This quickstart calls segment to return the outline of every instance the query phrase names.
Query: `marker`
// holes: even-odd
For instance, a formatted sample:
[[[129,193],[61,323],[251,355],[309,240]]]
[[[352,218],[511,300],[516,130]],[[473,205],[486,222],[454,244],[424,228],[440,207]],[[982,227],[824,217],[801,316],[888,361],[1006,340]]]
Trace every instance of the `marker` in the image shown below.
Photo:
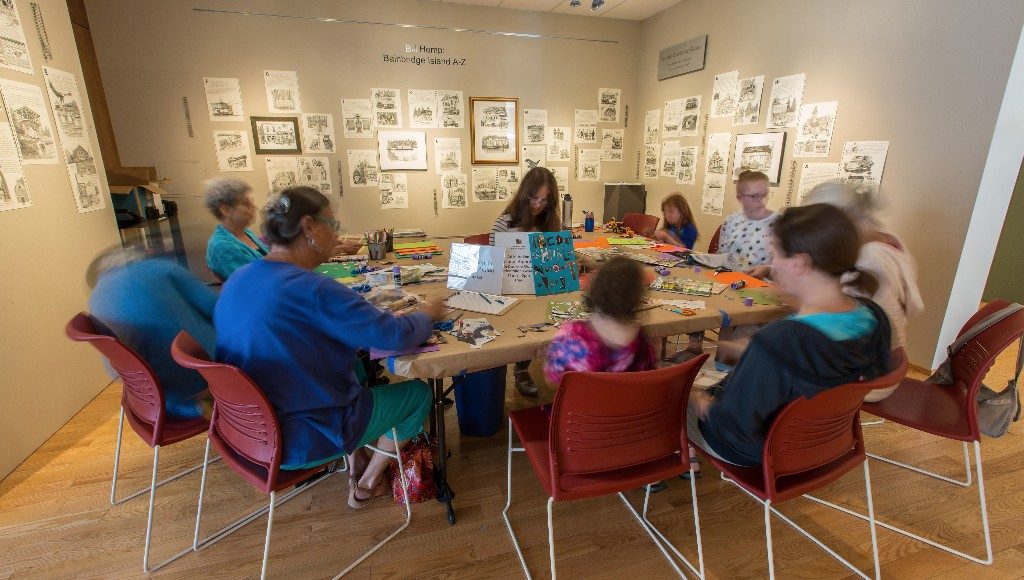
[[[491,302],[487,297],[487,296],[481,293],[480,295],[483,300],[490,304]]]

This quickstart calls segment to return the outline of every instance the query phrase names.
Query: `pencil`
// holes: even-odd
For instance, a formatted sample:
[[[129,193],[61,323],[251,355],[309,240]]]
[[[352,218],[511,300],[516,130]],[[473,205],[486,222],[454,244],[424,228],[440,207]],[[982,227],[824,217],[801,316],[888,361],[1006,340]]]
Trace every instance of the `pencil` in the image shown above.
[[[483,300],[490,304],[491,302],[487,297],[486,295],[481,293],[480,295]]]

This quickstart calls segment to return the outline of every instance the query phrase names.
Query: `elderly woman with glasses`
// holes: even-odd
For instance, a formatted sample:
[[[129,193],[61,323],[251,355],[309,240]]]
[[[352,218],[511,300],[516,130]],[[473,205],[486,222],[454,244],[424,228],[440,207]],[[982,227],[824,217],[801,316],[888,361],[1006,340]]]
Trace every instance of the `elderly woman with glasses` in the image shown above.
[[[780,216],[767,207],[769,177],[761,172],[748,170],[739,174],[736,186],[736,197],[743,209],[726,217],[721,229],[719,252],[729,256],[729,262],[754,277],[765,278],[770,272],[771,255],[769,249],[770,230]]]
[[[535,167],[526,173],[514,197],[495,222],[490,237],[490,244],[494,245],[494,234],[502,232],[553,232],[561,230],[561,221],[557,198],[558,187],[555,177],[551,171],[544,167]],[[522,395],[535,396],[539,393],[529,372],[530,361],[515,362],[515,386]]]
[[[222,280],[227,280],[235,270],[266,255],[269,250],[268,246],[253,232],[249,229],[256,217],[256,206],[253,201],[251,187],[243,181],[231,178],[219,178],[207,182],[204,196],[206,207],[220,223],[216,227],[207,244],[206,262],[209,270]]]
[[[214,327],[220,330],[216,345],[216,359],[241,368],[259,385],[277,413],[282,430],[282,469],[305,469],[349,455],[351,470],[348,504],[357,509],[378,497],[389,495],[389,486],[382,476],[389,459],[379,453],[367,458],[361,448],[373,442],[382,450],[392,451],[420,432],[431,405],[431,394],[425,382],[414,380],[369,389],[358,381],[355,370],[358,349],[404,350],[422,343],[432,335],[432,321],[440,317],[445,307],[439,299],[430,299],[417,311],[399,316],[380,310],[351,289],[311,270],[332,256],[338,223],[325,195],[309,186],[286,189],[264,209],[263,232],[271,244],[267,257],[240,268],[224,286],[214,313]],[[389,439],[392,427],[396,428],[398,442]]]

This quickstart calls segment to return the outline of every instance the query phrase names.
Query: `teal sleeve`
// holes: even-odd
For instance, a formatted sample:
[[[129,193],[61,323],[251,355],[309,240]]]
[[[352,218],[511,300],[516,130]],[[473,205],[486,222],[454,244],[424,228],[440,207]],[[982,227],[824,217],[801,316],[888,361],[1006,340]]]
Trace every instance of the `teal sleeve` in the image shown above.
[[[211,237],[207,250],[206,261],[209,269],[225,280],[239,268],[255,260],[254,252],[250,251],[240,243],[226,243]]]
[[[214,307],[217,299],[217,294],[199,280],[182,268],[173,268],[172,273],[172,280],[175,287],[184,299],[212,325]]]

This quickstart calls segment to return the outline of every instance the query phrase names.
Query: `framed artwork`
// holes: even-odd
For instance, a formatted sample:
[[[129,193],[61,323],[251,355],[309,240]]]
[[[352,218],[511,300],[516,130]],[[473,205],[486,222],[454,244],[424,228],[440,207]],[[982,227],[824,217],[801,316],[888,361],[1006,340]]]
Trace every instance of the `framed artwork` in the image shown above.
[[[518,129],[519,107],[518,98],[492,97],[470,97],[470,129],[472,145],[471,164],[519,164],[520,139]]]
[[[782,157],[786,134],[782,132],[772,133],[742,134],[736,136],[733,165],[734,169],[732,179],[737,180],[739,174],[747,170],[759,171],[767,175],[772,186],[779,186],[782,164]]]
[[[381,171],[408,170],[427,170],[427,160],[425,132],[421,131],[378,131],[378,148]]]
[[[250,116],[253,137],[255,142],[255,150],[257,154],[296,154],[301,152],[301,145],[299,139],[299,123],[297,117],[260,117]]]

